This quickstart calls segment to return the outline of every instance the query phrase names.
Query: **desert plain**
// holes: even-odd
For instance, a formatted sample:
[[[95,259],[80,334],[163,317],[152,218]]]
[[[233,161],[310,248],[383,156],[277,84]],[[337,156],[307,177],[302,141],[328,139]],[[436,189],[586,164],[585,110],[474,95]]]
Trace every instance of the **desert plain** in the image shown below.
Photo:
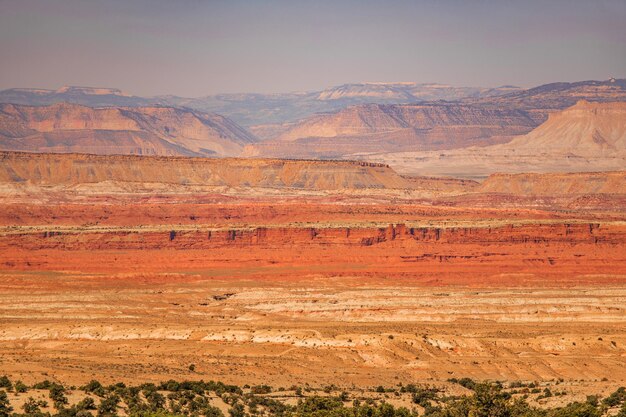
[[[251,384],[365,387],[403,383],[442,384],[453,378],[499,381],[565,381],[572,399],[594,393],[605,395],[626,381],[626,227],[624,172],[493,176],[481,183],[464,180],[401,176],[385,165],[341,161],[211,160],[153,157],[26,154],[2,153],[0,216],[0,346],[3,372],[29,383],[49,379],[63,383],[84,384],[95,377],[107,383],[193,379],[218,380],[238,385]],[[169,175],[182,175],[189,180],[181,189],[158,181],[186,182],[158,174],[167,166]],[[130,182],[126,176],[141,171],[141,178]],[[211,180],[197,183],[190,173]],[[107,182],[96,178],[105,171]]]

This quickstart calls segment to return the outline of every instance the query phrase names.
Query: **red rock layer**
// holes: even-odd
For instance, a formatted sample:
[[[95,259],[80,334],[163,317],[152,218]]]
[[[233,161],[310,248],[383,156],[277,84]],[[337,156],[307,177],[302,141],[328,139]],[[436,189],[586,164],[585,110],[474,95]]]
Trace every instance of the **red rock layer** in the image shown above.
[[[325,246],[370,246],[390,241],[406,247],[422,243],[445,245],[450,244],[543,244],[547,243],[564,244],[620,244],[626,233],[626,226],[602,226],[594,223],[578,224],[547,224],[509,225],[502,227],[474,227],[452,228],[423,227],[415,228],[401,224],[384,228],[297,228],[293,227],[217,230],[176,230],[175,226],[165,231],[117,230],[107,231],[83,231],[79,229],[70,231],[12,232],[1,237],[6,248],[47,249],[81,250],[130,249],[136,250],[169,248],[176,249],[209,249],[227,246],[254,246],[293,245],[304,246],[316,245]]]

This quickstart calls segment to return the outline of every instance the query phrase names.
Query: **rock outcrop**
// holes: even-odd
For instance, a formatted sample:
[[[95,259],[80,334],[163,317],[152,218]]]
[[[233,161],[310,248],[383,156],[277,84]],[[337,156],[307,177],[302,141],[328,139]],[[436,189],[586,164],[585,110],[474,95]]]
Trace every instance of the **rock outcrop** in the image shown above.
[[[394,151],[449,149],[506,142],[516,135],[527,133],[541,122],[532,115],[525,111],[446,103],[417,105],[380,105],[376,104],[353,106],[335,113],[317,115],[290,126],[276,138],[248,146],[245,151],[247,155],[304,157],[325,156],[337,157],[367,152],[374,153]]]
[[[332,228],[290,227],[214,230],[176,230],[174,225],[170,231],[131,231],[120,229],[54,231],[36,232],[30,229],[22,233],[17,229],[1,236],[0,242],[6,243],[10,240],[12,248],[37,250],[45,249],[82,250],[142,250],[176,248],[181,249],[209,249],[230,246],[269,246],[280,245],[346,247],[365,247],[384,243],[416,248],[416,245],[428,244],[433,250],[440,245],[547,244],[605,244],[622,245],[625,226],[603,226],[593,223],[574,223],[570,224],[545,224],[509,225],[497,227],[457,227],[451,228],[429,227],[409,227],[403,224],[391,225],[385,228],[364,228],[346,227]],[[458,260],[463,262],[463,258],[451,252],[432,258],[427,251],[415,256],[401,256],[402,262],[436,261],[440,262]]]
[[[431,152],[395,152],[382,155],[370,155],[366,158],[389,164],[399,171],[419,175],[444,175],[473,178],[485,177],[492,173],[500,172],[509,173],[534,172],[544,173],[548,172],[605,171],[622,170],[626,165],[626,102],[600,103],[579,101],[576,105],[557,113],[551,114],[548,120],[528,134],[516,138],[508,143],[489,146]]]
[[[100,154],[177,155],[194,156],[233,156],[240,153],[244,145],[254,142],[254,137],[230,120],[218,115],[168,107],[120,107],[92,108],[74,104],[60,103],[55,105],[36,107],[8,104],[0,105],[0,149],[39,152],[78,152]]]
[[[0,182],[5,183],[39,185],[50,185],[64,187],[80,184],[98,183],[139,185],[156,183],[170,185],[258,188],[269,188],[311,190],[401,189],[410,187],[411,181],[400,176],[386,165],[366,162],[260,159],[160,157],[121,155],[47,154],[0,152]]]
[[[626,195],[626,171],[578,173],[551,173],[493,174],[483,182],[443,177],[401,176],[387,165],[367,162],[335,160],[300,160],[225,158],[202,158],[122,155],[56,154],[10,152],[0,152],[0,186],[15,187],[78,191],[81,186],[94,187],[99,193],[142,192],[152,189],[165,193],[215,188],[219,193],[225,189],[241,190],[250,189],[284,191],[330,191],[351,194],[362,194],[366,192],[384,192],[387,196],[429,198],[448,195],[506,194],[517,197],[532,196],[565,197],[599,195]]]

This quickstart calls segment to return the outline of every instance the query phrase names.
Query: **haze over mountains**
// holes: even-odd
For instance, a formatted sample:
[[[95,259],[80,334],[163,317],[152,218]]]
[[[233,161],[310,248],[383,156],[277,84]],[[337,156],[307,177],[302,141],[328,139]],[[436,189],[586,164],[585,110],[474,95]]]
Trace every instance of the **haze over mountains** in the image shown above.
[[[550,115],[547,121],[526,135],[520,136],[507,143],[483,147],[473,147],[443,151],[386,153],[377,155],[361,156],[365,159],[388,163],[400,171],[414,174],[447,175],[459,177],[482,178],[494,172],[558,172],[622,170],[626,167],[626,102],[594,103],[582,100],[575,105],[565,110]]]
[[[254,127],[250,129],[265,142],[247,149],[247,154],[268,156],[285,155],[316,157],[341,157],[354,152],[360,146],[362,152],[371,152],[378,147],[380,151],[446,149],[506,142],[514,136],[527,133],[545,121],[550,113],[570,107],[582,99],[597,102],[626,101],[626,80],[610,80],[604,81],[589,81],[573,83],[553,83],[526,90],[517,90],[506,94],[469,98],[447,102],[425,102],[420,104],[375,106],[370,105],[352,106],[338,112],[315,115],[297,122],[268,127]]]
[[[103,154],[171,155],[212,157],[235,156],[285,158],[360,159],[384,162],[403,173],[481,178],[493,172],[519,172],[530,169],[546,172],[569,170],[619,169],[624,166],[623,109],[620,102],[626,102],[626,80],[612,79],[605,81],[587,81],[572,83],[554,83],[528,89],[507,86],[494,89],[444,86],[439,84],[387,83],[348,84],[315,92],[284,94],[228,94],[192,99],[170,96],[146,98],[133,96],[116,89],[83,87],[65,87],[59,90],[13,89],[0,92],[0,107],[0,149],[39,152],[73,152]],[[544,150],[538,159],[537,149]]]
[[[408,150],[448,149],[505,142],[514,136],[527,133],[540,122],[526,111],[507,108],[483,107],[454,103],[434,103],[432,104],[388,105],[375,104],[352,106],[335,113],[316,115],[288,127],[282,132],[274,132],[277,136],[269,138],[258,129],[253,131],[266,141],[248,147],[245,153],[249,156],[271,156],[340,158],[353,153]]]
[[[241,153],[243,146],[254,141],[254,137],[233,122],[223,116],[170,107],[117,107],[93,108],[75,104],[59,103],[47,106],[29,106],[9,104],[0,105],[0,148],[13,150],[43,152],[76,152],[102,154],[174,155],[193,156],[231,156]]]
[[[29,105],[46,105],[62,102],[72,103],[95,107],[114,106],[150,106],[157,105],[187,107],[207,112],[214,112],[225,115],[243,126],[247,126],[294,121],[319,112],[326,112],[338,110],[350,105],[373,103],[389,104],[400,103],[415,103],[424,101],[455,100],[466,98],[491,97],[521,90],[519,87],[509,86],[494,88],[468,87],[457,87],[440,84],[421,84],[410,82],[401,83],[355,83],[331,87],[321,91],[268,94],[220,94],[195,98],[188,98],[171,95],[151,97],[134,96],[114,88],[102,88],[66,86],[56,90],[21,88],[16,88],[0,91],[0,103],[9,103]]]

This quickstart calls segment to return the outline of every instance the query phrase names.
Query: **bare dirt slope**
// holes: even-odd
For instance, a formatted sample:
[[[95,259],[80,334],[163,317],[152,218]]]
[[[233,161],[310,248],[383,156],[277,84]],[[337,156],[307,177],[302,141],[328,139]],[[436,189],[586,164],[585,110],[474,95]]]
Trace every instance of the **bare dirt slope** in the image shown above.
[[[536,174],[493,174],[483,181],[476,191],[484,193],[492,192],[516,195],[547,196],[592,194],[621,195],[626,195],[626,170],[616,172],[594,173],[570,173]]]
[[[483,177],[496,172],[557,172],[621,170],[626,164],[626,103],[596,103],[581,101],[575,105],[561,112],[550,115],[547,121],[528,134],[518,137],[505,144],[445,151],[429,152],[404,152],[362,156],[370,160],[382,161],[389,164],[401,172],[409,172],[417,174],[444,175],[467,177]]]

